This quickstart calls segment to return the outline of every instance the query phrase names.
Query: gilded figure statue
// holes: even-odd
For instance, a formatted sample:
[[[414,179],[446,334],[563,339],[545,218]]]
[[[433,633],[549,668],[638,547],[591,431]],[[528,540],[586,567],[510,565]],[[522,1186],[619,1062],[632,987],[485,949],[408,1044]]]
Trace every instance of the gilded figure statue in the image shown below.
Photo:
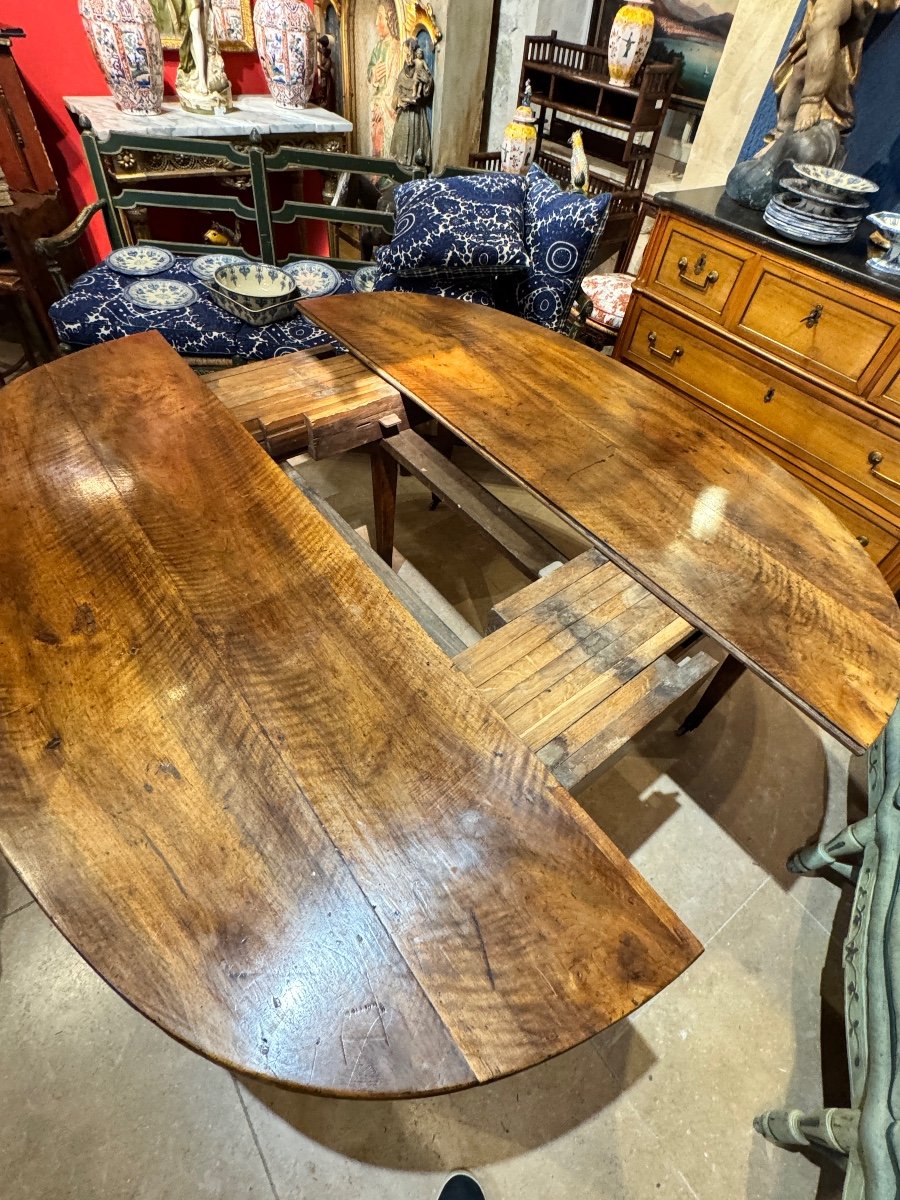
[[[783,60],[778,65],[773,76],[773,85],[779,101],[777,125],[767,137],[767,145],[787,132],[803,132],[822,122],[833,122],[844,135],[853,127],[855,116],[853,90],[860,73],[864,42],[876,15],[900,12],[900,0],[808,0],[802,23]]]

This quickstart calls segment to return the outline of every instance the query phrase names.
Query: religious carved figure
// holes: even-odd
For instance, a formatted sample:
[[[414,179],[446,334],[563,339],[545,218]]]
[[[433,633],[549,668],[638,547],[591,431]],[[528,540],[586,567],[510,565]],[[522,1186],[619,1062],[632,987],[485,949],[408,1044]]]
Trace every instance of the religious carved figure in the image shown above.
[[[312,103],[329,111],[337,111],[336,104],[336,89],[334,65],[332,58],[331,38],[327,35],[323,35],[317,38],[318,49],[317,54],[317,64],[311,97]]]
[[[210,115],[227,111],[233,107],[231,88],[225,72],[216,34],[212,0],[152,0],[158,26],[161,30],[170,28],[183,31],[176,82],[176,92],[182,107],[188,111]]]
[[[786,132],[803,132],[824,121],[834,122],[843,135],[850,131],[855,121],[853,89],[859,77],[864,41],[877,14],[900,12],[900,0],[808,0],[802,23],[783,60],[776,68],[772,81],[779,100],[777,125],[767,137],[768,145]]]
[[[393,96],[393,105],[396,115],[391,145],[391,157],[408,166],[423,166],[430,169],[432,156],[431,135],[428,120],[427,107],[433,92],[433,77],[424,60],[424,54],[414,37],[404,41],[404,63],[397,76]]]
[[[393,4],[380,2],[375,13],[375,31],[377,40],[371,54],[367,70],[367,78],[371,88],[371,105],[370,112],[372,152],[376,156],[382,157],[390,144],[394,127],[396,107],[392,102],[392,82],[401,64],[398,17]]]
[[[793,162],[815,163],[841,168],[846,157],[845,140],[855,121],[853,91],[860,74],[864,42],[877,15],[900,12],[900,0],[807,0],[802,22],[772,80],[778,100],[778,120],[755,159],[739,163],[730,172],[725,188],[732,198],[753,208],[764,208],[773,195],[779,175]]]

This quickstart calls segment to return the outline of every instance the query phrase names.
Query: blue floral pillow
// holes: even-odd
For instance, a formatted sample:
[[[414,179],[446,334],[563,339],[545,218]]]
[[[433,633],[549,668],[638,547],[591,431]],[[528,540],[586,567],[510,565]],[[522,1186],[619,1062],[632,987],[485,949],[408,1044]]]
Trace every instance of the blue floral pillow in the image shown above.
[[[587,196],[579,192],[564,192],[538,165],[532,165],[526,177],[525,212],[525,242],[531,262],[524,279],[516,285],[515,311],[525,318],[552,329],[562,328],[577,294],[584,268],[590,265],[605,226],[610,195]]]
[[[385,272],[411,277],[449,277],[520,273],[530,265],[524,238],[524,220],[525,180],[520,177],[491,172],[477,175],[411,181],[396,188],[396,214],[394,235],[390,245],[382,250],[379,262]]]
[[[374,291],[390,291],[409,292],[456,299],[488,307],[495,307],[495,300],[490,291],[471,282],[463,280],[445,280],[402,277],[393,273],[386,273],[380,269],[374,284]]]

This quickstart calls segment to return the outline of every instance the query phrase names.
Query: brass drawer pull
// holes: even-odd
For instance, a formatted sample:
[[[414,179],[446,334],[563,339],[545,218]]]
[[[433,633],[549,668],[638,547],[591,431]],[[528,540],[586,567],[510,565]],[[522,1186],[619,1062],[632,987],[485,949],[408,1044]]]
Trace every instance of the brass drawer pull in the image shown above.
[[[868,456],[868,460],[871,465],[870,470],[871,474],[878,479],[895,487],[900,488],[900,480],[895,479],[881,472],[877,469],[883,460],[883,455],[879,452],[873,449]]]
[[[708,273],[703,283],[697,282],[685,276],[689,266],[689,262],[687,256],[682,256],[678,263],[678,273],[680,281],[686,286],[705,293],[719,278],[718,272],[713,270]],[[699,274],[705,265],[707,256],[701,255],[694,267],[694,273]]]
[[[674,362],[679,358],[683,356],[684,352],[683,347],[675,347],[672,352],[668,354],[658,349],[656,345],[657,339],[657,334],[652,331],[647,334],[648,346],[650,353],[655,355],[670,363]]]
[[[763,399],[763,403],[767,404],[772,402],[776,395],[776,389],[773,387],[769,387],[769,388],[764,395]]]
[[[856,539],[863,548],[868,547],[869,543],[869,538],[865,535],[857,535]]]
[[[800,322],[804,324],[810,329],[814,327],[819,323],[824,311],[824,305],[820,304],[816,304],[805,318]]]

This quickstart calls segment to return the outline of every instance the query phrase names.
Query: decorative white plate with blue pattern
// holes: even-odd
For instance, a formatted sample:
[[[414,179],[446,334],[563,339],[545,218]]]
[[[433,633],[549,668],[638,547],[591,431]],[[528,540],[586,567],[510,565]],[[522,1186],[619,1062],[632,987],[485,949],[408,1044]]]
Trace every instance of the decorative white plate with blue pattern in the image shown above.
[[[359,268],[354,274],[352,278],[352,286],[355,291],[360,292],[370,292],[374,290],[374,286],[379,273],[379,266],[375,263],[371,263]]]
[[[283,269],[294,281],[300,295],[304,298],[329,295],[338,290],[342,282],[342,278],[338,270],[326,263],[312,260],[301,260],[284,265]]]
[[[105,260],[105,265],[113,270],[125,275],[141,277],[157,274],[170,266],[174,261],[174,255],[166,249],[149,245],[135,245],[121,248],[113,251]]]
[[[192,285],[178,280],[168,279],[144,279],[131,284],[126,290],[127,299],[137,307],[154,310],[173,310],[185,307],[197,301],[199,297],[197,291]]]
[[[209,253],[192,259],[189,265],[189,269],[193,275],[202,280],[207,281],[212,278],[216,269],[221,266],[228,265],[237,265],[247,260],[243,256],[231,254]]]
[[[793,168],[798,174],[819,186],[840,193],[850,193],[858,195],[875,194],[879,189],[878,185],[868,179],[818,164],[794,163]]]

